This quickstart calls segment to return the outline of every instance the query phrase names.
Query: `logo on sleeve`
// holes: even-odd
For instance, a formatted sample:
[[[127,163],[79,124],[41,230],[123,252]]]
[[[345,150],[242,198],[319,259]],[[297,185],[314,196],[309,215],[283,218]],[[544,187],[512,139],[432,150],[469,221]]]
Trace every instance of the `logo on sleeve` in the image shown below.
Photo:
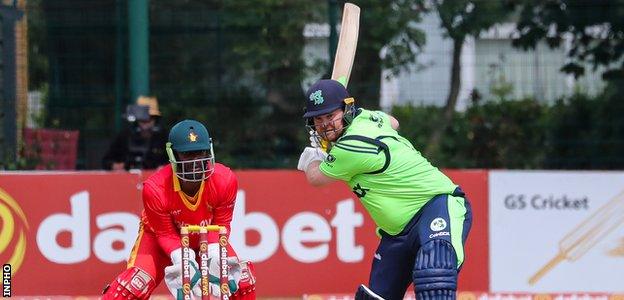
[[[443,218],[439,217],[433,220],[430,225],[430,229],[433,231],[440,231],[446,228],[447,227],[447,223]]]
[[[359,183],[354,186],[352,191],[360,198],[363,198],[370,189],[365,188],[361,187]]]
[[[375,114],[371,114],[369,119],[373,122],[377,123],[377,127],[380,128],[383,126],[383,119],[379,116]]]
[[[335,156],[334,156],[330,154],[326,157],[326,161],[329,163],[331,163],[335,162],[336,159]]]

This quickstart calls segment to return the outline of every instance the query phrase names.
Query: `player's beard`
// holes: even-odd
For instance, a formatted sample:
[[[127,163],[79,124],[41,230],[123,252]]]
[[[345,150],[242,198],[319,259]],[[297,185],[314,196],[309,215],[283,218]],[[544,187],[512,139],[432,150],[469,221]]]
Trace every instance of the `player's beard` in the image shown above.
[[[342,126],[339,128],[334,128],[325,130],[318,134],[323,138],[323,139],[329,142],[335,142],[342,134],[344,129]]]

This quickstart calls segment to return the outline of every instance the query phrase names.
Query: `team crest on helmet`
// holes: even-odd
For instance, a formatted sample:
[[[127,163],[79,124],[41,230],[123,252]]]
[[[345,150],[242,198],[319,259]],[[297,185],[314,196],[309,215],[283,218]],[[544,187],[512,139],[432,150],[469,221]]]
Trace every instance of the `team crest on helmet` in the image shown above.
[[[311,101],[316,105],[322,104],[324,101],[324,99],[322,95],[322,91],[320,90],[318,90],[310,94],[309,99]]]
[[[190,132],[188,136],[189,141],[192,142],[196,142],[198,137],[194,132]]]

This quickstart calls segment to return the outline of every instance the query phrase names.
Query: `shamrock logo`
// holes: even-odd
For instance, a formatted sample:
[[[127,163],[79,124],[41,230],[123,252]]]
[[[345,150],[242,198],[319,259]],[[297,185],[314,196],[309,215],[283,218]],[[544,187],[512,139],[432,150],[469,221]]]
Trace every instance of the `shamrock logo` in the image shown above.
[[[323,103],[324,101],[324,99],[322,95],[322,91],[321,90],[317,90],[310,95],[309,98],[310,101],[314,102],[314,105],[318,105]]]

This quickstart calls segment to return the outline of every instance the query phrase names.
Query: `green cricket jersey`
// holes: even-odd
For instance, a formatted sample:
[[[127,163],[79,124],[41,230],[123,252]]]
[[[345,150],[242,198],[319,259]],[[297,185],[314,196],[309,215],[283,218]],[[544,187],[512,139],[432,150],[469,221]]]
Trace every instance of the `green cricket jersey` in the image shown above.
[[[451,194],[457,186],[437,168],[431,165],[409,141],[401,136],[392,128],[389,116],[383,112],[359,109],[357,115],[341,137],[332,147],[327,158],[320,166],[321,172],[327,176],[347,182],[354,192],[358,196],[376,224],[387,233],[394,235],[400,233],[415,214],[433,197],[440,194]]]

